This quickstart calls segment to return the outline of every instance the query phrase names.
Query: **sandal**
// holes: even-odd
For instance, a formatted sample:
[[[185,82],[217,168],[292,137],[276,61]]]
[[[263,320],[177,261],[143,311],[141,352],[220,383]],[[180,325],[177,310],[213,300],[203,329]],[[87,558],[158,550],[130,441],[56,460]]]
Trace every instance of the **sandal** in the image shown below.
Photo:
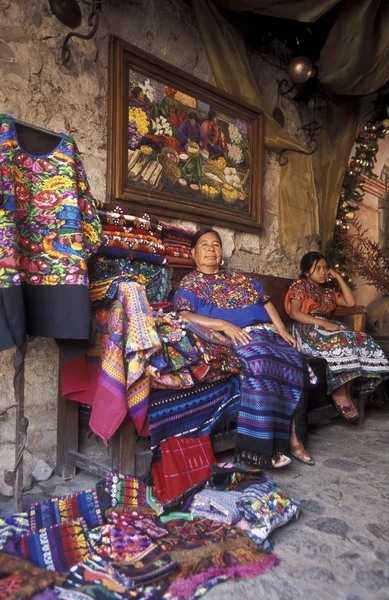
[[[285,455],[281,453],[280,454],[277,460],[273,458],[272,459],[271,463],[273,468],[278,469],[276,468],[281,468],[290,464],[291,463],[291,459]]]
[[[292,456],[297,460],[307,465],[311,466],[315,465],[315,461],[308,455],[303,445],[304,444],[299,443],[291,447],[289,452],[291,456]],[[304,457],[309,457],[307,458]]]
[[[335,408],[340,415],[346,420],[350,422],[352,422],[356,420],[359,416],[359,414],[356,408],[353,404],[348,405],[336,404],[334,401]],[[354,414],[349,414],[352,413]]]

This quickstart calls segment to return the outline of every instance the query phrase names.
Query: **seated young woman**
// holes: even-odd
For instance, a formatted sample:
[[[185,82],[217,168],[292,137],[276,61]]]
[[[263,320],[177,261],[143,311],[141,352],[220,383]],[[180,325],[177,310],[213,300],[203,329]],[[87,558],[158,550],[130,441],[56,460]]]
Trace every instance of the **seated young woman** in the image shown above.
[[[306,390],[309,383],[305,361],[299,351],[297,342],[287,331],[269,297],[265,295],[262,287],[256,280],[237,270],[222,268],[222,243],[219,234],[210,228],[202,228],[192,239],[192,255],[197,268],[182,279],[180,287],[175,296],[175,306],[183,318],[223,333],[232,340],[234,349],[244,365],[241,388],[241,401],[237,424],[237,455],[241,461],[279,468],[291,463],[285,454],[290,450],[296,458],[308,464],[314,464],[303,445],[306,432]],[[299,415],[298,422],[293,417]]]
[[[328,267],[325,256],[317,252],[308,252],[301,260],[300,267],[301,271],[300,278],[291,285],[285,300],[285,309],[294,321],[293,332],[299,342],[302,351],[305,355],[325,358],[328,364],[327,377],[328,394],[332,394],[336,409],[346,420],[353,421],[359,416],[352,398],[353,390],[363,391],[373,389],[381,382],[383,377],[389,377],[389,364],[382,350],[371,337],[364,333],[347,330],[344,325],[333,320],[331,315],[337,306],[350,307],[356,306],[352,291],[339,273]],[[339,284],[340,292],[324,286],[329,278],[335,279]]]

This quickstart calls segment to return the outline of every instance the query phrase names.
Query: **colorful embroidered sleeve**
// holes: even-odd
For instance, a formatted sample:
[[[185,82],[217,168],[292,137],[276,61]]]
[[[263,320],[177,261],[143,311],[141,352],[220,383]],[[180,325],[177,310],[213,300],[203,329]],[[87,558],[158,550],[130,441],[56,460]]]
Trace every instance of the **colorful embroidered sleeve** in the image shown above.
[[[176,310],[181,311],[188,311],[196,314],[198,307],[198,299],[196,295],[192,292],[184,290],[181,286],[174,296],[174,302]]]
[[[264,293],[263,287],[257,280],[253,278],[253,281],[254,287],[258,293],[260,297],[260,303],[265,304],[271,300],[271,296],[268,295]]]
[[[100,221],[95,204],[94,200],[81,159],[78,149],[75,144],[75,167],[80,210],[85,249],[88,255],[95,253],[102,242],[102,230]]]
[[[288,292],[288,296],[290,300],[294,299],[296,300],[303,301],[306,296],[306,291],[305,286],[303,281],[299,280],[293,282],[290,287]]]

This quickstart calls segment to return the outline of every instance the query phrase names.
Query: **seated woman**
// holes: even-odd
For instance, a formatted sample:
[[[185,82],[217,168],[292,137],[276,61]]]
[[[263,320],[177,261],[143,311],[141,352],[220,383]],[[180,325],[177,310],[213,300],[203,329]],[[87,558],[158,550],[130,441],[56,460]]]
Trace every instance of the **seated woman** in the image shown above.
[[[360,332],[349,331],[343,325],[331,319],[331,314],[337,306],[353,307],[355,303],[352,291],[339,273],[329,268],[325,257],[317,252],[310,252],[303,256],[300,265],[301,271],[300,278],[291,285],[285,300],[285,309],[294,321],[293,332],[299,342],[302,351],[305,355],[325,358],[328,366],[327,375],[328,394],[332,394],[336,409],[346,419],[353,422],[358,416],[358,412],[353,403],[351,386],[360,390],[374,389],[382,380],[383,376],[389,377],[389,364],[383,352],[370,336]],[[339,284],[340,293],[323,286],[328,278],[336,279]]]
[[[237,455],[241,460],[278,468],[290,464],[290,459],[285,454],[290,448],[296,458],[308,464],[314,464],[303,445],[306,428],[306,409],[303,405],[306,398],[304,391],[307,370],[301,355],[297,350],[298,343],[286,330],[275,308],[264,293],[261,285],[254,279],[235,269],[222,269],[222,242],[217,232],[209,228],[204,228],[197,232],[192,241],[192,255],[196,264],[196,270],[184,277],[175,296],[175,306],[184,319],[195,322],[225,334],[232,339],[234,350],[245,365],[241,388],[241,403],[238,417],[237,434]],[[301,417],[292,430],[292,418],[298,405]]]

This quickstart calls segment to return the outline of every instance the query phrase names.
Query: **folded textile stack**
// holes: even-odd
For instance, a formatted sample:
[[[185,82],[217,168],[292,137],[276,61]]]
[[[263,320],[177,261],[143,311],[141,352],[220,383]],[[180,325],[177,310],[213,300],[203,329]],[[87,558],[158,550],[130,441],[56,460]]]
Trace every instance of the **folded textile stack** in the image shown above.
[[[100,255],[96,259],[90,277],[90,297],[92,309],[107,308],[116,296],[119,283],[124,282],[137,282],[145,287],[147,298],[150,304],[165,302],[167,299],[171,290],[172,269],[164,266],[152,263],[148,261],[132,260],[129,258],[117,258]]]
[[[163,223],[162,226],[162,237],[165,248],[165,253],[168,258],[168,262],[172,262],[181,264],[184,266],[193,266],[193,260],[191,254],[191,243],[194,233],[190,231],[177,227]]]
[[[164,258],[165,250],[161,235],[162,231],[162,227],[156,218],[144,213],[137,211],[131,211],[115,205],[105,205],[101,203],[98,206],[98,213],[102,224],[103,236],[102,235],[103,242],[99,249],[99,253],[110,256],[123,257],[131,257],[132,259],[147,260],[148,256],[159,257],[158,264],[165,264]]]

